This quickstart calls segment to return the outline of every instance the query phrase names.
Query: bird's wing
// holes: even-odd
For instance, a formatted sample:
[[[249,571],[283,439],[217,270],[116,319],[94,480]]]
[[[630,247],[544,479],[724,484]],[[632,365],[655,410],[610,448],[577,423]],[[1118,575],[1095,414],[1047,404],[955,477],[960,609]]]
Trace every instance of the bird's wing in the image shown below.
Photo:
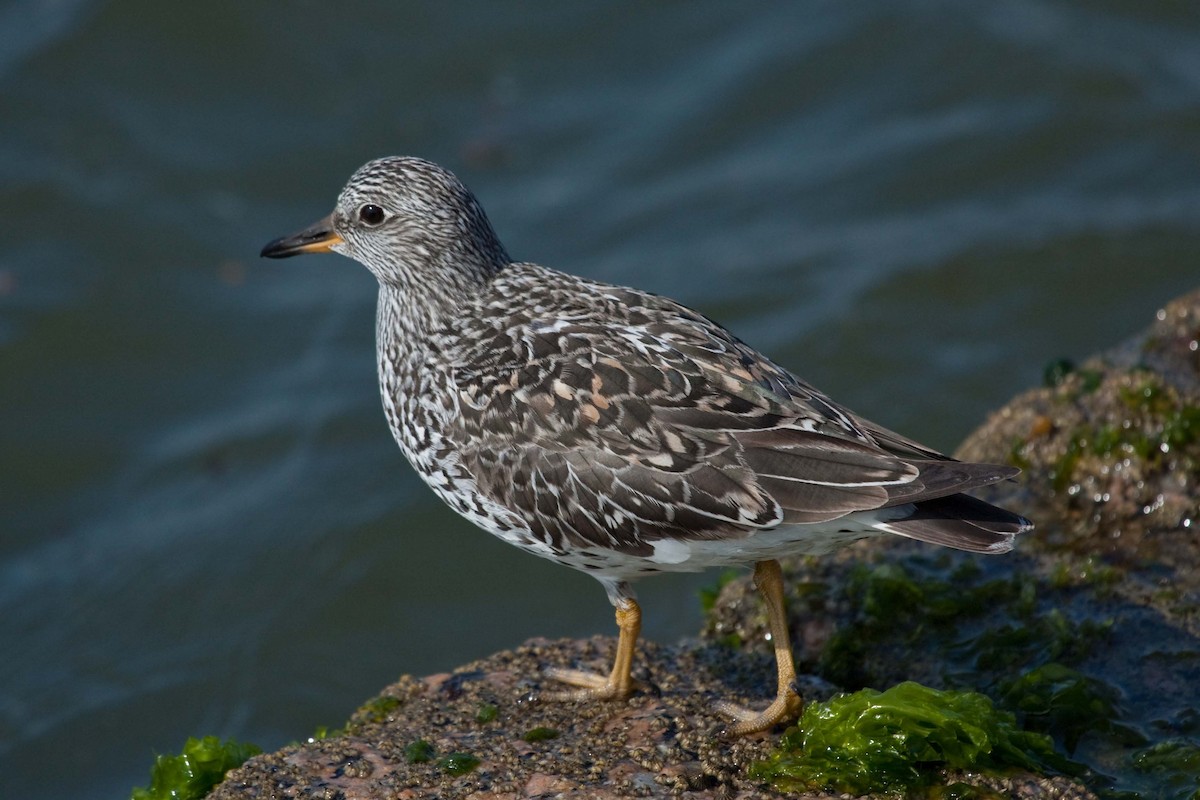
[[[923,447],[915,460],[888,451],[875,442],[857,419],[705,318],[693,315],[612,328],[587,319],[528,325],[519,331],[505,331],[476,351],[487,356],[454,367],[460,412],[451,433],[462,461],[486,496],[519,514],[539,537],[553,546],[596,546],[644,555],[663,537],[691,539],[739,537],[784,523],[827,521],[860,511],[948,494],[986,482],[973,465],[957,463]]]

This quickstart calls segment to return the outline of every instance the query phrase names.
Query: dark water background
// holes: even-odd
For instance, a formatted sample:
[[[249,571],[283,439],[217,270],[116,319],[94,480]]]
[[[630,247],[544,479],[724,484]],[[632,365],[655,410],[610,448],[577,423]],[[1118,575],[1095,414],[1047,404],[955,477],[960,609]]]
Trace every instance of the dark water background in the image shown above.
[[[349,172],[373,156],[411,152],[448,164],[477,191],[513,256],[672,295],[706,312],[861,413],[947,450],[1057,356],[1081,357],[1144,326],[1160,303],[1197,285],[1200,240],[1200,11],[1186,2],[557,3],[183,3],[20,0],[0,4],[0,784],[5,798],[119,798],[145,779],[153,752],[175,752],[188,734],[218,733],[274,747],[336,723],[399,673],[433,673],[533,637],[610,632],[612,611],[592,579],[518,552],[457,520],[417,481],[390,440],[378,403],[373,362],[373,279],[339,256],[260,263],[260,245],[326,213]],[[647,636],[670,641],[698,629],[697,576],[643,583]]]

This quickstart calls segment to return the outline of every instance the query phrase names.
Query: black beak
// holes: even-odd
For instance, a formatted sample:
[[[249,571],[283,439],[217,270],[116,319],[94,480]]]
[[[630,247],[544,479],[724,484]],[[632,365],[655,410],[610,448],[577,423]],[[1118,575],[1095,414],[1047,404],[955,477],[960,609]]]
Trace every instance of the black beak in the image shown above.
[[[331,214],[305,229],[294,234],[270,241],[262,250],[259,256],[271,258],[284,258],[307,253],[327,252],[334,246],[345,241],[334,231]]]

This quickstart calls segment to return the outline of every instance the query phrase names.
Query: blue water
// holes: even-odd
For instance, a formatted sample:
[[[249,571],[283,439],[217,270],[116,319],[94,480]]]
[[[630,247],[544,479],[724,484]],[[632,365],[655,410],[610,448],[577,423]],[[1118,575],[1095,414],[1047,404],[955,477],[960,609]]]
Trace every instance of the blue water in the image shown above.
[[[327,213],[346,176],[369,157],[416,153],[452,167],[476,190],[513,256],[671,295],[704,311],[862,414],[949,450],[993,408],[1039,379],[1046,361],[1084,355],[1140,329],[1164,301],[1194,287],[1200,255],[1200,11],[1173,2],[611,3],[166,3],[19,0],[0,7],[0,756],[6,798],[114,798],[145,781],[152,753],[176,751],[189,734],[219,733],[274,747],[344,717],[398,674],[437,672],[529,638],[610,632],[612,611],[591,579],[513,550],[451,515],[415,478],[392,443],[379,409],[373,362],[373,279],[357,265],[333,256],[261,263],[261,244]],[[648,637],[669,641],[697,630],[699,577],[661,577],[642,586]]]

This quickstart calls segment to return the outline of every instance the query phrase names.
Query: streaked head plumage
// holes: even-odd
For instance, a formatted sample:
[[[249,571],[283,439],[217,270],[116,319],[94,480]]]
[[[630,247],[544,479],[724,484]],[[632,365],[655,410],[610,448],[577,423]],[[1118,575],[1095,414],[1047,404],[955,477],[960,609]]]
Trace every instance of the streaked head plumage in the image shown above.
[[[356,170],[340,193],[331,219],[333,230],[342,241],[330,248],[361,262],[382,282],[404,284],[429,278],[424,274],[428,269],[461,271],[471,278],[485,279],[508,263],[509,259],[476,198],[453,173],[435,164],[415,157],[397,156],[374,159]]]

